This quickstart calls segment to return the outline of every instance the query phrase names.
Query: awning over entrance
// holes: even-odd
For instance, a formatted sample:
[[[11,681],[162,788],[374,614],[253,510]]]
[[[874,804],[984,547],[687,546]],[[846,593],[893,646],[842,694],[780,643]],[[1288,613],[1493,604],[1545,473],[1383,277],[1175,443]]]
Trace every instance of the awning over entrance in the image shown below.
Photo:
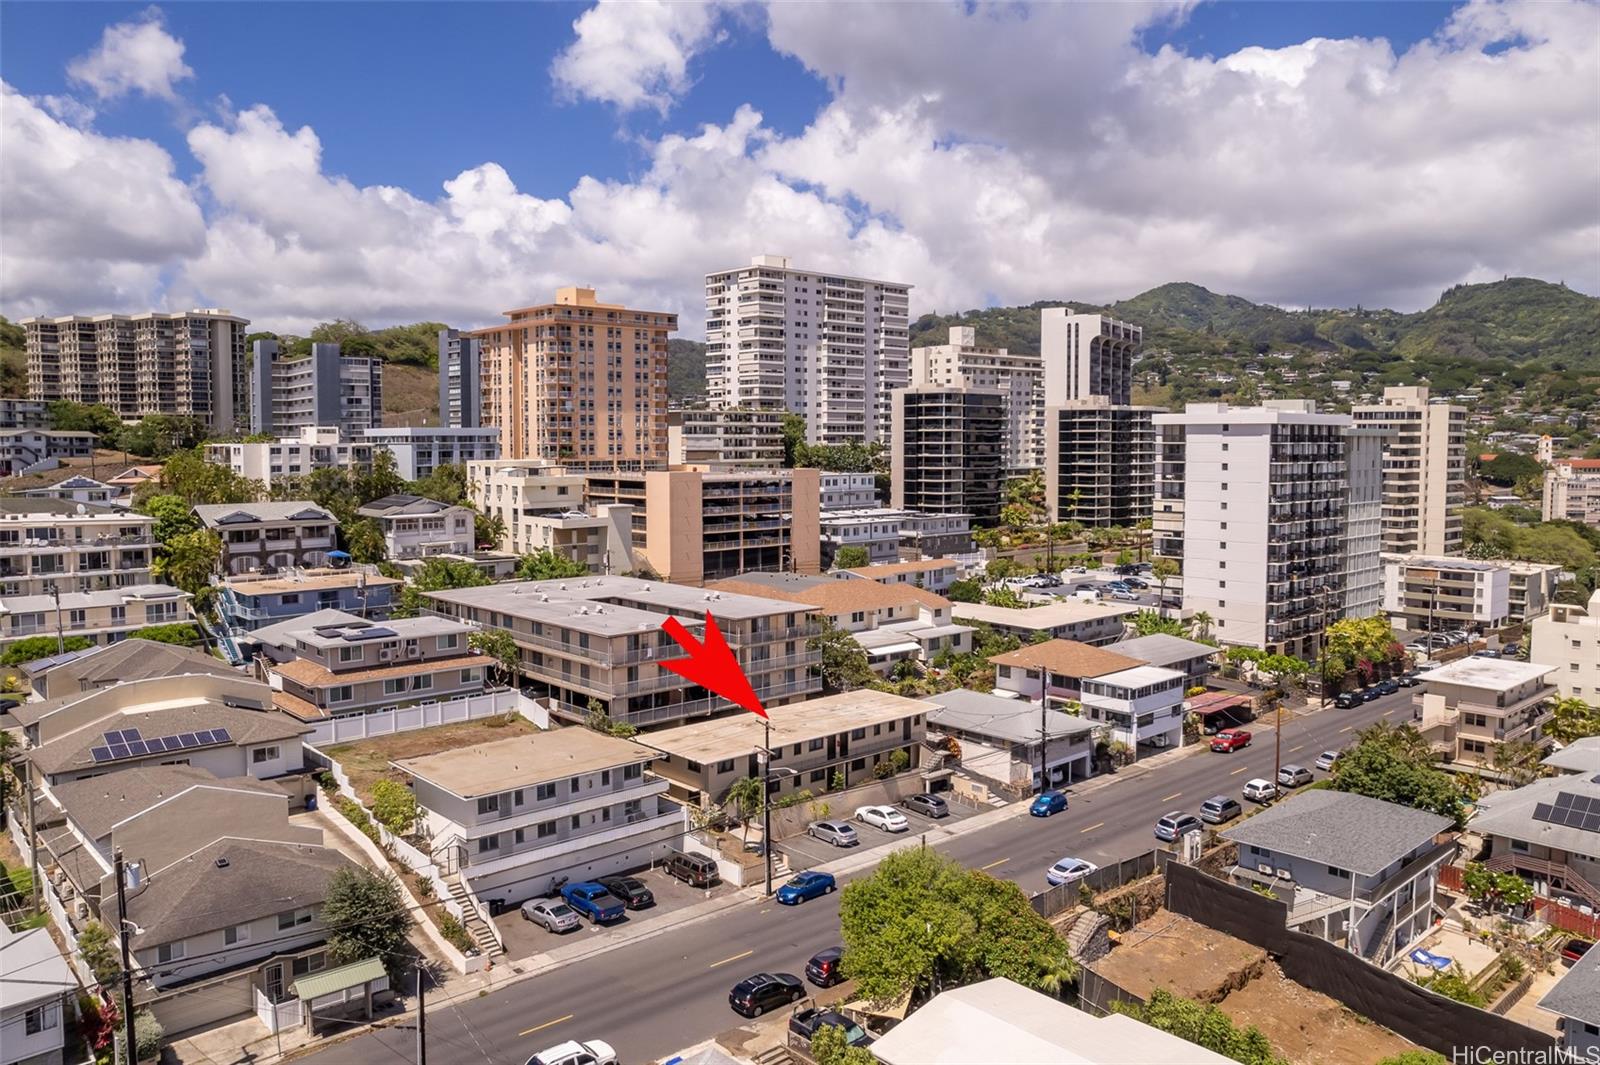
[[[295,981],[290,989],[295,996],[303,1000],[311,1001],[380,981],[387,987],[387,974],[380,959],[372,958],[339,967],[310,974]]]

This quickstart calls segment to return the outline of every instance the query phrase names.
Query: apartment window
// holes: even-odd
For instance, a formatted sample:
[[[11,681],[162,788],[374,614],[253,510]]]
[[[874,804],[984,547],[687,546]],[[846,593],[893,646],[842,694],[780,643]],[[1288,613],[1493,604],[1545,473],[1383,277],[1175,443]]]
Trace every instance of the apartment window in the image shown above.
[[[865,768],[865,759],[863,758],[852,760],[850,765],[851,769],[857,771]]]
[[[477,853],[482,854],[499,850],[499,835],[480,838],[477,842]]]
[[[851,735],[851,739],[856,740],[864,739],[866,734],[866,729],[863,727],[852,730]]]
[[[827,771],[823,769],[820,769],[811,771],[809,779],[811,783],[818,783],[825,782],[827,778]]]
[[[556,793],[556,785],[552,783],[542,783],[535,786],[535,797],[536,801],[544,801],[554,798]]]
[[[1348,880],[1352,874],[1347,870],[1332,866],[1328,866],[1327,870],[1330,875]]]
[[[514,845],[522,845],[525,841],[525,828],[517,828],[514,832]]]
[[[642,779],[643,768],[643,764],[634,764],[623,767],[623,777],[624,781],[636,781]]]
[[[570,778],[570,792],[574,794],[579,792],[581,785],[581,779],[577,777]]]
[[[717,762],[716,773],[725,773],[734,771],[735,759],[728,759]]]
[[[25,1014],[25,1034],[29,1036],[37,1035],[44,1031],[57,1027],[59,1020],[58,1005],[53,1002],[33,1008]]]
[[[577,831],[581,826],[581,815],[572,815],[570,819],[570,828]]]
[[[808,741],[808,751],[818,751],[823,749],[825,742],[823,738],[815,738]]]
[[[349,685],[343,685],[330,688],[328,694],[328,701],[332,703],[350,702],[353,698],[353,688]]]
[[[252,750],[252,764],[259,764],[277,760],[280,756],[280,750],[278,746],[259,747]]]
[[[357,647],[341,647],[339,650],[339,661],[342,663],[356,661],[361,658],[361,648]]]
[[[250,925],[242,924],[225,929],[224,936],[225,945],[233,945],[250,942]]]
[[[326,956],[321,952],[293,959],[291,967],[292,975],[296,977],[307,975],[312,972],[321,971],[326,965]]]
[[[607,770],[602,770],[600,780],[601,786],[609,786],[611,782],[611,772],[608,768]]]
[[[483,815],[498,812],[499,808],[499,795],[495,795],[478,798],[476,806],[478,815]]]
[[[278,931],[286,931],[301,925],[309,924],[314,916],[311,908],[303,908],[292,911],[287,911],[277,915],[277,925]]]
[[[455,634],[450,634],[438,637],[437,646],[439,650],[455,650],[458,646],[459,636]]]

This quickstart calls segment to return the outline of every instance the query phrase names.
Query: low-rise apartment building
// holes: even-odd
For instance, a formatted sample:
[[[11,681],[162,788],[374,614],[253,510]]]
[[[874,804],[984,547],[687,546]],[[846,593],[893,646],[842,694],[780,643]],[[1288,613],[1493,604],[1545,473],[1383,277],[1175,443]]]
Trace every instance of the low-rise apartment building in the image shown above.
[[[299,430],[298,434],[269,441],[207,443],[204,450],[206,462],[229,469],[237,475],[258,481],[269,489],[287,479],[300,478],[322,469],[363,470],[371,468],[373,447],[358,439],[346,439],[335,426],[308,426]]]
[[[418,617],[376,623],[354,619],[322,624],[281,637],[280,647],[290,645],[295,657],[285,661],[258,660],[263,678],[273,690],[273,704],[301,722],[355,715],[478,694],[485,690],[492,661],[467,646],[472,627],[443,617]]]
[[[41,400],[33,400],[11,397],[0,397],[0,429],[47,429],[52,427],[54,423],[47,404]]]
[[[884,692],[858,691],[767,707],[770,730],[770,793],[774,799],[804,790],[819,794],[877,779],[885,762],[901,773],[919,768],[930,703]],[[670,793],[693,806],[720,802],[735,781],[763,775],[758,755],[764,744],[764,723],[752,714],[744,713],[646,734],[639,741],[660,752],[653,769],[670,782]]]
[[[667,422],[668,461],[670,465],[738,466],[760,469],[777,469],[783,466],[784,451],[782,428],[784,415],[783,411],[733,407],[712,407],[669,411]]]
[[[1186,687],[1203,684],[1217,662],[1218,648],[1211,645],[1167,634],[1154,634],[1124,640],[1105,646],[1105,650],[1138,660],[1145,664],[1184,672]]]
[[[1551,663],[1554,668],[1551,678],[1561,698],[1579,698],[1592,705],[1600,705],[1600,590],[1588,600],[1587,608],[1568,604],[1553,604],[1547,614],[1533,620],[1529,650],[1529,659]]]
[[[1508,596],[1509,600],[1509,621],[1513,624],[1527,624],[1547,613],[1553,600],[1563,567],[1558,564],[1514,561],[1509,564]]]
[[[1491,767],[1495,748],[1502,743],[1524,740],[1543,750],[1552,742],[1542,731],[1552,714],[1552,702],[1558,691],[1549,679],[1555,667],[1532,662],[1471,657],[1452,662],[1423,674],[1420,693],[1415,698],[1415,725],[1445,762]]]
[[[1347,792],[1314,790],[1298,793],[1255,814],[1221,834],[1238,845],[1238,864],[1228,871],[1236,883],[1265,886],[1287,904],[1287,926],[1344,947],[1383,967],[1433,927],[1436,919],[1435,895],[1440,869],[1455,852],[1450,818]]]
[[[768,707],[803,698],[820,690],[821,680],[810,671],[821,655],[806,648],[807,640],[821,630],[804,607],[784,600],[726,593],[627,577],[605,577],[515,582],[426,593],[437,612],[476,625],[508,631],[519,646],[523,690],[546,701],[557,716],[582,723],[595,706],[612,720],[642,726],[663,725],[733,710],[733,704],[660,667],[660,661],[684,657],[682,649],[661,629],[668,617],[675,617],[692,633],[700,633],[710,613],[758,695]]]
[[[1600,783],[1594,773],[1577,773],[1539,779],[1520,788],[1490,792],[1479,801],[1469,828],[1487,842],[1481,860],[1493,872],[1514,872],[1533,883],[1539,894],[1576,905],[1600,908]]]
[[[925,589],[942,595],[946,594],[960,575],[958,564],[945,558],[932,558],[916,561],[906,561],[878,564],[854,568],[837,573],[835,577],[872,580],[887,585],[905,584]]]
[[[122,506],[127,499],[127,494],[121,488],[86,475],[72,474],[52,484],[19,490],[14,495],[28,499],[57,501],[105,506]]]
[[[1093,773],[1094,734],[1099,726],[1081,717],[1051,709],[1042,714],[1037,707],[1016,699],[958,688],[926,699],[937,706],[929,712],[929,728],[955,738],[960,746],[960,764],[963,770],[1016,789],[1038,790],[1041,762],[1048,766],[1048,779],[1051,785],[1068,785],[1085,779]]]
[[[381,620],[388,617],[402,582],[364,569],[293,573],[283,576],[235,576],[218,584],[217,609],[225,627],[235,636],[266,626],[305,616],[315,611],[331,609],[350,612],[365,620]]]
[[[863,649],[874,672],[888,676],[897,663],[908,660],[927,667],[942,653],[962,654],[970,651],[972,628],[952,623],[950,601],[934,593],[906,585],[890,586],[864,581],[850,581],[785,574],[751,574],[707,586],[716,590],[782,599],[809,607],[814,617],[826,618],[833,627],[849,633]]]
[[[650,770],[654,751],[639,744],[576,726],[491,742],[392,763],[405,777],[417,799],[431,855],[446,875],[459,874],[477,897],[513,906],[528,897],[549,894],[558,880],[575,882],[646,867],[665,857],[685,829],[684,809],[664,797],[668,782]]]
[[[388,451],[395,459],[397,473],[405,480],[415,480],[427,477],[440,466],[499,459],[500,452],[500,431],[496,426],[476,427],[401,427],[366,428],[361,435],[360,440],[371,449]]]
[[[1407,632],[1467,631],[1477,632],[1506,625],[1510,610],[1510,563],[1440,556],[1386,554],[1382,555],[1384,570],[1384,609],[1393,625]]]
[[[9,477],[32,471],[54,468],[62,458],[88,458],[93,452],[98,437],[92,432],[63,431],[39,429],[0,429],[0,477]]]
[[[989,660],[996,668],[995,688],[997,692],[1008,692],[1037,703],[1043,697],[1057,703],[1076,703],[1081,699],[1085,679],[1135,668],[1147,664],[1140,659],[1117,653],[1113,649],[1093,646],[1072,640],[1056,638],[1037,643],[1026,644],[1018,649],[993,656]]]
[[[1544,521],[1569,520],[1600,528],[1600,459],[1561,459],[1553,463],[1545,472],[1542,489],[1542,517]]]
[[[337,521],[329,511],[308,501],[282,501],[235,504],[202,504],[192,508],[204,527],[216,533],[224,543],[218,564],[218,575],[223,576],[323,565],[336,544]]]
[[[1185,678],[1180,671],[1140,665],[1126,670],[1084,678],[1081,697],[1082,713],[1088,720],[1107,725],[1111,741],[1124,743],[1134,753],[1143,745],[1159,749],[1180,746],[1182,742]]]
[[[872,508],[880,506],[882,501],[877,490],[877,476],[872,473],[858,473],[822,471],[819,476],[820,508],[825,511]]]
[[[1098,646],[1120,640],[1126,633],[1125,619],[1139,610],[1136,606],[1105,604],[1055,598],[1050,603],[1019,608],[993,606],[979,603],[954,602],[951,611],[958,622],[974,624],[987,624],[999,631],[1027,642],[1040,638],[1060,638]]]
[[[150,583],[154,545],[153,518],[98,505],[50,499],[0,498],[0,595],[43,595],[53,590],[85,592]]]
[[[386,557],[391,560],[418,558],[441,554],[470,555],[474,548],[474,513],[469,507],[447,504],[415,495],[395,494],[371,501],[357,510],[358,516],[375,520],[384,536]]]
[[[149,626],[177,623],[187,619],[189,594],[177,588],[162,584],[141,584],[95,591],[24,595],[0,597],[0,652],[17,640],[32,636],[70,636],[86,638],[95,646],[117,642],[136,630]]]
[[[879,507],[822,511],[819,517],[824,567],[831,566],[839,550],[845,547],[862,547],[872,563],[892,563],[904,557],[937,557],[968,552],[972,550],[971,516],[966,514],[930,514]]]

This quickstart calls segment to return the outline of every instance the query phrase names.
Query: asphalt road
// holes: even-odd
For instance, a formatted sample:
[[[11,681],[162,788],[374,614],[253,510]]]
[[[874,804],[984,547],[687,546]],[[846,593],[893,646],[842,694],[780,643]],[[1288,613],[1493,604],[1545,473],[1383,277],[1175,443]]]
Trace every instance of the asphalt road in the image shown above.
[[[485,996],[450,1000],[430,995],[427,1024],[429,1065],[519,1065],[539,1050],[569,1039],[602,1039],[612,1044],[627,1065],[655,1060],[744,1022],[726,1004],[731,985],[755,971],[774,970],[800,974],[813,952],[839,942],[837,894],[795,908],[764,901],[737,906],[716,917],[607,952]],[[964,863],[1013,880],[1030,892],[1045,888],[1044,869],[1066,854],[1103,864],[1147,851],[1157,844],[1151,830],[1157,817],[1172,809],[1195,811],[1204,799],[1221,792],[1236,796],[1246,779],[1273,776],[1275,731],[1266,717],[1251,727],[1255,739],[1249,748],[1229,754],[1198,753],[1179,758],[1155,771],[1069,790],[1070,810],[1046,819],[1023,816],[943,843],[942,849]],[[1320,751],[1347,745],[1355,731],[1377,720],[1408,721],[1412,690],[1401,692],[1346,712],[1338,709],[1283,719],[1282,761],[1310,765]],[[324,1065],[371,1065],[415,1060],[415,1031],[381,1030],[337,1044],[306,1059]]]

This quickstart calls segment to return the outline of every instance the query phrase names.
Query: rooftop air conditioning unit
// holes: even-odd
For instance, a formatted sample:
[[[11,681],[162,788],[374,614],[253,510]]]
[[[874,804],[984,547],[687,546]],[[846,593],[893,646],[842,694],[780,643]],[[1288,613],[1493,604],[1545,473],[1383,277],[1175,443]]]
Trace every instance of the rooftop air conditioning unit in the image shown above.
[[[413,647],[407,649],[406,653],[407,657],[414,658],[420,658],[422,653],[420,647]]]
[[[380,661],[390,661],[393,657],[393,651],[386,649],[379,649],[378,656]]]
[[[1271,875],[1274,871],[1273,866],[1269,863],[1260,863],[1257,867],[1258,871],[1264,874]]]

